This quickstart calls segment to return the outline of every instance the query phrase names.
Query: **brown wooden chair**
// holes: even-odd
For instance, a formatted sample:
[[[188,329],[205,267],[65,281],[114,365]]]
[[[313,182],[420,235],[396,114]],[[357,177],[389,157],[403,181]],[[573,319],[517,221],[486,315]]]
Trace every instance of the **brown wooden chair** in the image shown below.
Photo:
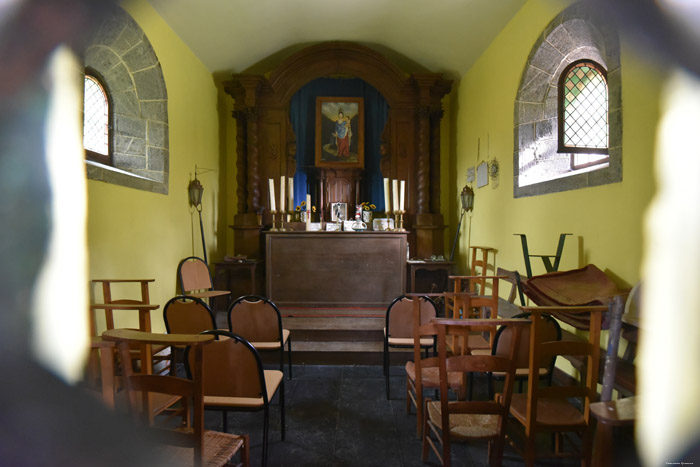
[[[413,349],[414,345],[413,320],[413,301],[417,299],[420,303],[420,324],[428,324],[431,319],[436,317],[437,308],[434,302],[427,296],[410,298],[403,295],[393,300],[387,309],[385,318],[383,360],[387,399],[390,399],[390,348],[404,348]],[[428,349],[433,348],[435,354],[435,340],[432,336],[420,339],[420,346],[425,352],[425,357],[428,358]]]
[[[515,356],[516,370],[514,378],[518,385],[518,392],[523,392],[523,382],[527,381],[529,374],[529,350],[530,344],[529,340],[530,330],[528,328],[523,330],[518,349]],[[544,321],[540,335],[540,339],[544,342],[555,341],[560,341],[562,338],[562,333],[560,325],[551,315],[543,314],[542,318]],[[502,356],[507,355],[510,347],[509,334],[503,334],[507,328],[501,327],[496,333],[491,354]],[[548,386],[551,386],[553,373],[556,362],[556,356],[550,358],[544,357],[541,360],[538,374],[541,381],[544,380]],[[488,380],[489,398],[493,397],[494,389],[493,380],[504,380],[505,374],[498,372],[488,372]],[[530,313],[519,313],[512,318],[530,318]]]
[[[281,440],[285,439],[284,373],[277,370],[264,370],[258,352],[247,340],[231,332],[220,330],[204,331],[203,335],[216,336],[217,340],[203,348],[203,360],[204,364],[203,377],[204,409],[209,410],[220,410],[223,415],[223,431],[227,432],[227,411],[264,411],[262,459],[262,466],[267,465],[267,453],[269,426],[269,406],[274,394],[278,393],[281,412]],[[185,352],[185,360],[188,376],[192,371],[192,365],[196,363],[196,355],[188,347]]]
[[[147,420],[147,415],[142,413],[138,393],[144,394],[159,393],[189,400],[189,406],[193,408],[191,428],[172,430],[155,429],[159,443],[155,448],[162,461],[161,465],[203,466],[226,465],[238,451],[244,466],[249,466],[249,439],[247,434],[241,436],[204,430],[204,407],[202,387],[203,381],[202,351],[204,346],[213,342],[214,337],[205,335],[155,334],[134,330],[119,329],[104,331],[102,339],[115,342],[119,350],[123,365],[124,376],[129,395],[129,407],[137,419]],[[134,373],[131,362],[129,345],[142,344],[166,346],[185,345],[190,346],[192,358],[192,380],[163,375],[146,375]]]
[[[608,309],[604,306],[564,307],[522,307],[522,311],[531,313],[531,319],[528,388],[527,394],[514,394],[511,403],[510,412],[514,420],[524,428],[524,446],[522,451],[526,466],[534,466],[535,458],[544,453],[536,453],[536,436],[541,433],[552,433],[556,435],[553,452],[545,453],[551,457],[578,456],[582,458],[582,465],[590,465],[592,446],[590,430],[590,405],[597,400],[597,387],[600,352],[600,336],[602,313]],[[545,359],[555,357],[559,355],[566,356],[571,355],[582,356],[586,361],[586,374],[582,385],[574,380],[572,385],[540,387],[540,363]],[[560,312],[587,322],[589,333],[587,341],[544,341],[542,337],[545,322],[543,318],[544,313],[556,317]],[[581,448],[563,452],[561,433],[578,432],[582,439]]]
[[[228,326],[230,331],[246,339],[260,352],[280,352],[280,371],[283,371],[283,356],[285,343],[287,346],[287,355],[289,375],[289,379],[292,379],[292,355],[290,331],[282,327],[281,313],[275,304],[266,298],[254,295],[248,295],[237,298],[228,308]]]
[[[207,263],[199,257],[192,256],[181,260],[178,266],[178,275],[182,294],[193,296],[199,298],[211,299],[216,297],[229,296],[231,291],[219,290],[214,290],[212,278]]]
[[[440,401],[425,400],[422,460],[427,462],[430,447],[444,466],[451,466],[451,439],[467,440],[474,439],[484,439],[489,441],[488,457],[491,466],[500,466],[503,452],[507,421],[515,374],[515,355],[519,347],[522,331],[531,323],[527,319],[484,320],[480,319],[434,319],[433,323],[437,330],[438,352],[438,363],[440,382]],[[471,372],[501,372],[506,376],[502,393],[487,401],[450,401],[448,375],[452,372],[458,373]],[[449,355],[446,343],[448,335],[466,337],[473,331],[491,327],[495,330],[499,325],[504,338],[502,342],[508,342],[507,350],[497,355],[473,355],[466,349],[463,355]]]
[[[185,295],[181,295],[170,299],[165,305],[163,309],[163,318],[167,332],[177,334],[197,334],[207,330],[217,329],[215,315],[209,306],[201,299],[193,296]]]
[[[454,294],[460,294],[466,291],[471,292],[470,303],[469,307],[460,309],[453,306],[447,308],[453,311],[445,316],[454,319],[465,318],[494,319],[498,318],[499,296],[499,281],[506,278],[503,276],[476,276],[472,275],[468,276],[463,276],[453,275],[448,278],[454,282]],[[484,348],[491,349],[495,335],[495,331],[488,332],[488,337],[484,342],[472,348]],[[491,286],[490,293],[487,289],[487,284]]]
[[[421,296],[417,294],[413,296],[407,295],[413,299],[413,344],[414,360],[407,362],[405,366],[406,376],[406,410],[409,414],[413,405],[416,409],[416,429],[417,435],[420,439],[422,433],[424,412],[423,395],[425,389],[436,389],[440,387],[438,364],[438,356],[422,357],[420,343],[426,339],[433,340],[437,334],[436,326],[431,322],[421,324],[421,301],[415,300]],[[466,392],[464,373],[449,373],[448,387],[457,392],[459,398],[464,399]],[[465,350],[469,346],[462,344],[454,348]],[[465,339],[469,342],[469,336]]]

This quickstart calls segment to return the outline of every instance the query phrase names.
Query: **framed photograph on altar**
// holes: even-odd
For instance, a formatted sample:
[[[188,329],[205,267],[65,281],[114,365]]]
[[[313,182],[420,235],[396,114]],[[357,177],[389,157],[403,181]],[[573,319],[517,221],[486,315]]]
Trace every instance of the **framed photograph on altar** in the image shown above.
[[[347,220],[347,204],[345,203],[335,202],[337,203],[331,203],[331,222],[338,222],[342,221]]]
[[[316,167],[349,168],[364,168],[364,103],[363,98],[347,97],[316,97],[315,162]]]

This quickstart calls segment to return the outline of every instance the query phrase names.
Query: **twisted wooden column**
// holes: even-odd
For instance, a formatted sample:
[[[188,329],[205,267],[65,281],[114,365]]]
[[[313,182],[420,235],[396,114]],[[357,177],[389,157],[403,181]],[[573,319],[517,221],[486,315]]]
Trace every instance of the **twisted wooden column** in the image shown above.
[[[239,110],[235,110],[232,115],[236,120],[236,148],[237,188],[237,213],[242,214],[247,212],[247,201],[248,197],[247,184],[246,127],[246,112]]]
[[[258,138],[258,120],[259,112],[257,107],[250,107],[246,109],[247,135],[247,143],[246,147],[247,151],[247,204],[248,212],[257,212],[260,207],[260,186],[259,163]]]
[[[429,145],[430,123],[430,110],[428,106],[422,106],[418,108],[418,142],[417,165],[417,213],[420,214],[429,212],[429,196],[430,174]]]
[[[430,122],[430,213],[441,213],[440,182],[441,168],[440,159],[440,124],[444,111],[442,109],[432,112]]]

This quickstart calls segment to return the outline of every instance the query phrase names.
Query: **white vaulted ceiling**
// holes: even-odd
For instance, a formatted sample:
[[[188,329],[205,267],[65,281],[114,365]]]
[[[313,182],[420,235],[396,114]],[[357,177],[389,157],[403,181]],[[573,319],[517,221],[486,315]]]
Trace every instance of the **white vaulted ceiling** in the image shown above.
[[[356,0],[335,1],[314,0],[148,0],[150,4],[211,72],[241,72],[267,57],[292,46],[336,40],[358,42],[382,50],[392,50],[406,57],[432,72],[441,72],[452,78],[460,77],[473,63],[525,2],[521,0]]]

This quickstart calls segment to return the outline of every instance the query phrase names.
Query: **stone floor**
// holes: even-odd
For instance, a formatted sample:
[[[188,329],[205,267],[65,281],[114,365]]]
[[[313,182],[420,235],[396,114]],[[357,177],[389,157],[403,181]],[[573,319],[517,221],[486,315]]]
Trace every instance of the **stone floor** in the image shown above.
[[[286,424],[286,440],[281,442],[278,397],[273,398],[270,414],[268,466],[423,466],[421,459],[421,442],[416,436],[415,414],[405,414],[405,379],[403,367],[391,367],[391,400],[386,399],[384,378],[381,366],[333,365],[294,365],[293,380],[285,378]],[[228,412],[229,433],[250,433],[252,465],[260,465],[262,442],[263,412]],[[456,466],[487,466],[487,448],[484,442],[453,443],[452,464]],[[616,456],[609,465],[617,466],[639,466],[630,433],[620,431],[616,436]],[[206,428],[214,430],[222,430],[222,416],[220,412],[207,411],[205,417]],[[523,466],[522,459],[512,447],[506,447],[503,466]],[[575,459],[537,462],[543,466],[568,466],[581,465]],[[485,389],[477,378],[475,397],[485,394]],[[436,457],[431,453],[428,465],[438,465]]]

